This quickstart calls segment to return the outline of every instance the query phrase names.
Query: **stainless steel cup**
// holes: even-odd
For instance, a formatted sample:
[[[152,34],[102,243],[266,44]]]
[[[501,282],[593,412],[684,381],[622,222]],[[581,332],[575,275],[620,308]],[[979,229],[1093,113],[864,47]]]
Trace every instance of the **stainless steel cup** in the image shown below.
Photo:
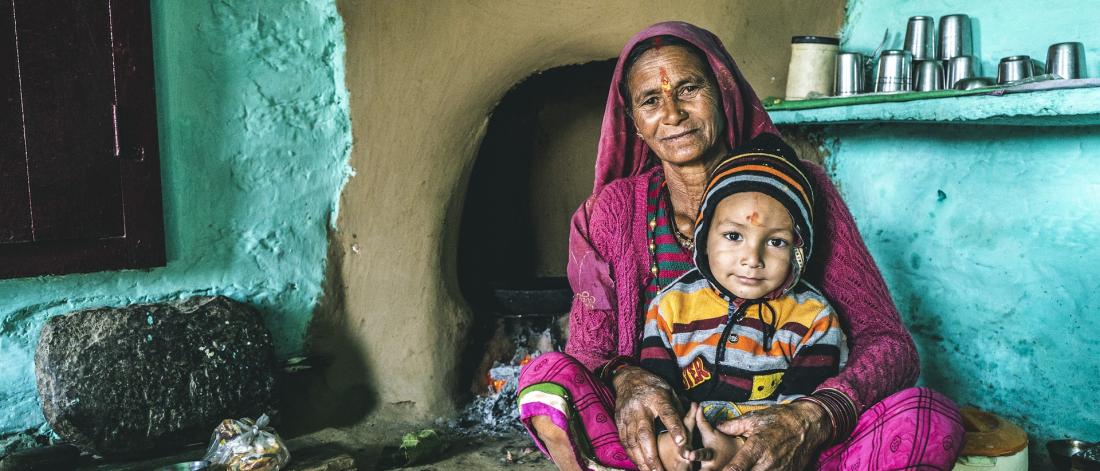
[[[909,18],[904,41],[904,49],[911,52],[913,60],[926,60],[934,58],[934,41],[933,18],[929,16],[914,16]]]
[[[948,60],[957,56],[972,55],[973,51],[971,22],[969,17],[964,14],[943,15],[939,21],[939,39],[937,43],[937,59]]]
[[[945,88],[953,88],[956,82],[960,80],[974,77],[978,77],[982,75],[981,68],[981,62],[974,56],[965,55],[963,56],[957,56],[952,58],[948,61],[946,73]]]
[[[969,78],[964,78],[957,81],[952,88],[956,90],[970,90],[987,87],[995,85],[994,79],[989,77],[973,77]]]
[[[1048,49],[1046,65],[1046,73],[1056,75],[1064,79],[1074,79],[1087,77],[1084,45],[1080,42],[1067,42],[1050,45]]]
[[[997,84],[1003,84],[1013,82],[1029,78],[1034,75],[1034,64],[1030,57],[1025,55],[1003,57],[1000,61],[998,67]]]
[[[909,91],[911,87],[911,76],[910,72],[912,60],[912,56],[909,51],[901,50],[884,50],[880,55],[876,71],[875,92],[896,92]]]
[[[914,62],[915,77],[913,85],[914,90],[919,91],[925,91],[940,90],[944,88],[944,69],[941,61],[933,59]]]
[[[849,96],[858,94],[864,92],[864,64],[865,60],[863,55],[859,53],[849,52],[842,52],[837,55],[836,64],[836,76],[834,84],[834,96]]]

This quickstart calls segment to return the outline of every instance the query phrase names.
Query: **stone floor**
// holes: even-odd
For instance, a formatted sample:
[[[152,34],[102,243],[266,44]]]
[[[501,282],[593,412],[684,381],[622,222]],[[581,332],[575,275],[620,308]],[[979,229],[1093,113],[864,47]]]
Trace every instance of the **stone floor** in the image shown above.
[[[557,468],[536,450],[527,436],[519,433],[497,437],[464,435],[445,431],[441,433],[446,447],[438,456],[426,459],[425,462],[403,467],[394,458],[400,439],[405,433],[422,429],[422,425],[411,424],[366,422],[355,426],[344,428],[330,428],[288,440],[287,445],[292,455],[291,464],[287,471],[328,471],[401,469],[423,471],[479,470],[550,471]],[[126,471],[149,470],[175,463],[200,459],[204,452],[201,446],[172,456],[137,462],[109,463],[84,458],[78,471]]]
[[[438,461],[402,468],[420,471],[496,470],[528,470],[549,471],[558,469],[536,449],[532,448],[530,440],[526,437],[510,438],[480,439],[445,453]],[[363,469],[383,469],[381,468],[359,468]],[[507,461],[510,455],[513,461]]]

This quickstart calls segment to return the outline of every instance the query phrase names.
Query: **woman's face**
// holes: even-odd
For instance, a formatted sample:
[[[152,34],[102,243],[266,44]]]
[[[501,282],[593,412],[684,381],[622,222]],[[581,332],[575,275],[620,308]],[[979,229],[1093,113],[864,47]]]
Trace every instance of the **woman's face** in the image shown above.
[[[708,162],[712,159],[721,157],[726,151],[724,141],[720,139],[725,125],[719,106],[717,85],[710,80],[707,66],[693,53],[681,46],[667,46],[649,50],[641,55],[628,72],[627,85],[631,115],[640,136],[662,161],[677,165]]]

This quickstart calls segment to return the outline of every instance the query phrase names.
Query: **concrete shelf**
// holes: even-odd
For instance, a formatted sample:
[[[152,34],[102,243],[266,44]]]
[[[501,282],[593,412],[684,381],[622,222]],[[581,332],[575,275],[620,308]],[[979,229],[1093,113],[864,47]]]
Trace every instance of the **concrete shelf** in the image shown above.
[[[864,95],[847,98],[829,98],[796,102],[784,102],[765,106],[776,125],[822,125],[876,123],[949,123],[987,125],[1028,126],[1069,126],[1100,125],[1100,87],[1029,90],[1000,89],[993,92],[972,90],[967,92],[951,90],[893,95]]]

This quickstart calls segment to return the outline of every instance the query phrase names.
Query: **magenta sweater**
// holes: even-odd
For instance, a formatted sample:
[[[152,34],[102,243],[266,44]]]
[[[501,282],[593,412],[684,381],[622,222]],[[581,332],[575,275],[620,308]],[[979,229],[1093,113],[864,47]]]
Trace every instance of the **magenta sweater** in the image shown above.
[[[854,221],[836,189],[820,166],[804,161],[818,190],[818,234],[813,257],[804,278],[822,290],[840,315],[848,336],[850,352],[846,367],[836,377],[826,380],[819,388],[832,388],[847,394],[860,412],[889,395],[912,385],[919,374],[919,360],[911,337],[903,325],[879,271],[862,240]],[[609,310],[590,309],[584,301],[586,293],[576,293],[570,315],[570,333],[565,351],[592,370],[619,354],[638,357],[640,326],[644,318],[644,308],[641,304],[651,262],[646,239],[646,186],[655,167],[636,176],[620,179],[609,184],[590,200],[592,205],[587,234],[599,256],[610,265],[618,302]]]

